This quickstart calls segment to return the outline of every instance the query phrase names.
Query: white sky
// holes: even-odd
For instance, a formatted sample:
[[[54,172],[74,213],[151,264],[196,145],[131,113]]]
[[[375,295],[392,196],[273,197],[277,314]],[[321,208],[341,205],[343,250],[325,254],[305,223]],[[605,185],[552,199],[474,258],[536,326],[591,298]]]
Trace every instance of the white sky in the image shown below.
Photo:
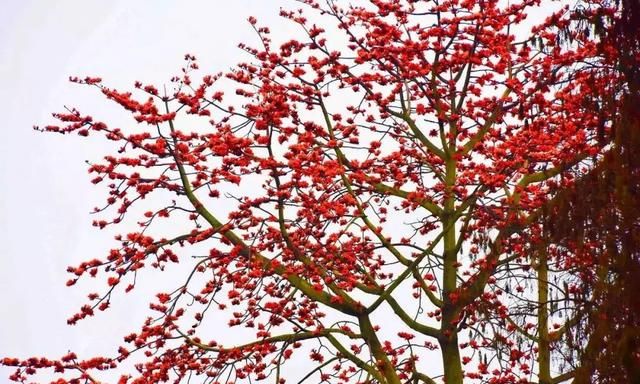
[[[147,313],[147,297],[122,297],[110,312],[71,327],[65,321],[84,301],[87,287],[65,288],[66,267],[86,259],[103,256],[112,243],[109,235],[91,228],[90,209],[103,201],[103,189],[91,187],[84,160],[100,158],[107,151],[102,140],[90,140],[34,132],[31,128],[34,124],[51,124],[50,112],[61,111],[64,105],[80,106],[83,111],[109,121],[109,102],[94,91],[67,82],[68,75],[99,75],[108,83],[124,89],[131,88],[135,80],[158,84],[167,83],[172,75],[177,74],[187,52],[197,55],[203,72],[214,73],[227,70],[236,62],[246,58],[236,46],[240,41],[254,41],[255,36],[246,20],[249,15],[254,15],[273,28],[277,23],[279,7],[287,1],[269,0],[102,1],[94,0],[3,0],[0,15],[0,107],[3,117],[2,138],[0,142],[0,318],[0,356],[28,357],[33,355],[60,356],[69,348],[92,355],[96,351],[112,352],[126,333],[137,329]],[[0,382],[5,382],[10,370],[0,368]]]
[[[84,112],[111,123],[110,111],[118,111],[98,93],[66,81],[69,75],[93,75],[102,77],[107,85],[129,90],[136,79],[151,84],[162,84],[179,71],[185,53],[195,54],[204,73],[224,71],[247,57],[236,47],[238,42],[254,42],[255,36],[246,20],[249,15],[256,15],[262,24],[270,26],[275,35],[286,36],[287,30],[279,30],[279,6],[298,7],[293,0],[140,0],[136,1],[114,0],[3,0],[0,16],[0,104],[4,123],[0,145],[0,356],[28,357],[34,355],[57,357],[72,349],[85,357],[101,353],[111,353],[126,333],[137,330],[146,315],[148,298],[142,295],[119,297],[110,311],[72,327],[66,326],[66,319],[85,302],[86,287],[65,288],[66,267],[94,257],[102,257],[112,244],[110,235],[91,228],[91,208],[103,202],[103,188],[90,185],[84,160],[99,158],[109,150],[104,141],[38,133],[30,128],[35,124],[45,125],[53,122],[50,113],[63,110],[64,105],[77,106]],[[12,370],[0,368],[0,383]]]

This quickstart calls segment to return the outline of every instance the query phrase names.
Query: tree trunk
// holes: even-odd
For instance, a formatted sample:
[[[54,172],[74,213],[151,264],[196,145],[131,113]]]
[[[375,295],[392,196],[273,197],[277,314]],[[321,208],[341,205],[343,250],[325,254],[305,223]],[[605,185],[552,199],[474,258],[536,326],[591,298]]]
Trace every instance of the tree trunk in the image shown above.
[[[446,384],[463,384],[463,374],[460,357],[457,334],[453,333],[451,337],[447,338],[443,337],[443,339],[439,342],[441,349],[443,365],[444,365],[444,378]]]

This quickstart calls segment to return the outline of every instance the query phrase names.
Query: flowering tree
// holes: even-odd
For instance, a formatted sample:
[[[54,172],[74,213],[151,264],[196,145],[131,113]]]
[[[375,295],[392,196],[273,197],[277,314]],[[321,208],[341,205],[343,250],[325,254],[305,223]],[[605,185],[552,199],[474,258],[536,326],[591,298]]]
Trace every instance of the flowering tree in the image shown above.
[[[305,0],[305,11],[282,11],[283,18],[300,26],[300,37],[274,45],[268,30],[250,19],[259,37],[260,47],[241,46],[252,58],[227,74],[198,77],[196,58],[187,54],[185,69],[164,90],[137,82],[135,94],[108,88],[96,77],[70,79],[93,88],[131,113],[138,125],[122,130],[73,109],[53,115],[63,124],[41,128],[45,131],[103,136],[121,145],[119,150],[90,165],[94,183],[107,186],[106,204],[96,210],[95,227],[136,225],[140,228],[121,235],[108,255],[69,268],[71,285],[84,276],[104,276],[107,286],[68,320],[72,324],[105,309],[119,292],[135,289],[136,277],[150,269],[171,270],[171,263],[189,264],[187,275],[165,274],[176,281],[174,290],[158,293],[151,305],[154,315],[126,339],[115,356],[82,359],[72,353],[57,360],[4,358],[3,364],[18,368],[12,379],[20,382],[47,368],[63,376],[56,383],[102,382],[101,371],[122,368],[126,361],[134,361],[135,369],[118,373],[120,383],[190,382],[225,383],[266,379],[271,382],[391,383],[558,382],[571,378],[574,367],[552,373],[551,355],[562,350],[553,346],[575,322],[553,325],[547,310],[549,274],[567,272],[565,260],[576,255],[571,248],[549,247],[542,220],[553,206],[555,196],[596,165],[606,143],[597,139],[610,128],[611,114],[585,102],[589,95],[619,82],[593,36],[572,32],[570,45],[559,44],[559,33],[572,16],[565,8],[529,30],[524,25],[528,12],[542,6],[540,2],[372,0],[364,6]],[[228,340],[226,327],[248,328],[237,333],[246,341]]]

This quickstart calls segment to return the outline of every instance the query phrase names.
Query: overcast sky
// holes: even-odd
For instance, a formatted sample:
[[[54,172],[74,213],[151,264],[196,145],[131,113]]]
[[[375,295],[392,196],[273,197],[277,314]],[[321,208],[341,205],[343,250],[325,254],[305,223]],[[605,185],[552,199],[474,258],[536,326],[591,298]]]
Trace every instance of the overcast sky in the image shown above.
[[[126,1],[120,0],[4,0],[0,14],[0,109],[3,119],[0,149],[0,355],[25,357],[34,355],[59,356],[71,348],[80,353],[111,352],[127,332],[137,330],[147,311],[147,298],[122,298],[109,313],[71,327],[66,326],[66,320],[84,301],[87,288],[65,288],[66,266],[94,257],[101,257],[112,244],[109,236],[91,228],[90,210],[103,201],[103,189],[91,187],[84,160],[100,158],[108,149],[103,141],[38,133],[32,130],[33,124],[51,124],[50,112],[62,111],[63,105],[78,106],[87,113],[101,116],[108,121],[109,103],[90,89],[69,83],[66,78],[71,75],[99,75],[108,83],[127,90],[137,80],[161,85],[180,70],[185,52],[195,54],[205,72],[225,71],[238,61],[246,58],[236,46],[240,41],[252,41],[255,37],[246,19],[253,14],[279,34],[276,24],[279,7],[287,1],[241,0]],[[8,370],[0,368],[0,382],[5,382]]]

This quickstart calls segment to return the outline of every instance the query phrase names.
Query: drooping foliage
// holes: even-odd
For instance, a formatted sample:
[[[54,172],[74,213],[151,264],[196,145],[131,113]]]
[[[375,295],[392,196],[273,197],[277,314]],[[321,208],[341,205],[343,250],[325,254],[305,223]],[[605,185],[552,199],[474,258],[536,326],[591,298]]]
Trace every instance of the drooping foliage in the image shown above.
[[[640,298],[637,294],[640,290],[640,163],[637,155],[640,150],[640,40],[640,3],[632,1],[611,4],[618,12],[619,18],[612,18],[610,10],[600,5],[588,8],[575,14],[576,24],[568,27],[584,31],[592,29],[601,41],[600,49],[623,79],[613,87],[596,90],[590,98],[595,107],[606,109],[614,114],[612,130],[601,138],[609,146],[595,167],[571,188],[558,194],[554,208],[546,219],[546,225],[551,235],[551,242],[574,248],[587,257],[573,260],[573,270],[579,274],[579,294],[572,302],[580,311],[572,338],[567,346],[569,359],[577,366],[574,383],[640,383]],[[614,56],[607,52],[611,45],[619,48]]]

